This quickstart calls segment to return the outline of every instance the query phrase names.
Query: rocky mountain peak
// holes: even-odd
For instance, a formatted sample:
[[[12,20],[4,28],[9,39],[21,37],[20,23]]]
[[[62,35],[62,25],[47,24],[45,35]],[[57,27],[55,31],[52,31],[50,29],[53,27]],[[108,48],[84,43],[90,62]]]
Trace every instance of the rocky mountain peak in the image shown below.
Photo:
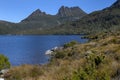
[[[42,16],[46,15],[46,13],[41,11],[42,10],[38,9],[34,11],[30,16]]]
[[[44,12],[43,12],[39,9],[36,10],[26,18],[20,22],[31,21],[39,21],[41,17],[46,16],[48,15]]]
[[[47,13],[43,12],[39,9],[35,10],[33,13],[23,20],[20,22],[25,22],[28,21],[26,22],[30,21],[29,22],[33,21],[31,22],[35,21],[39,22],[37,21],[43,21],[44,22],[48,20],[48,19],[51,20],[49,19],[54,20],[56,21],[57,19],[58,23],[60,19],[61,22],[69,21],[73,21],[79,19],[85,15],[87,14],[78,7],[68,7],[62,6],[59,10],[57,14],[55,15],[45,14]]]
[[[68,17],[72,16],[70,17],[75,16],[79,16],[87,14],[86,13],[78,7],[77,6],[75,7],[70,7],[62,6],[58,11],[57,16],[64,17]]]

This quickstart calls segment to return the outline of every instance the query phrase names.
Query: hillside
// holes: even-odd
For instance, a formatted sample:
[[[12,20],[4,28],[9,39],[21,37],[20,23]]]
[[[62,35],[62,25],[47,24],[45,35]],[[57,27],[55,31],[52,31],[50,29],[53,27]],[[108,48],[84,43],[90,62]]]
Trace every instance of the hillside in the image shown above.
[[[58,33],[58,34],[62,32],[62,33],[69,34],[79,34],[83,33],[86,34],[100,32],[113,32],[117,30],[118,32],[120,29],[120,1],[118,0],[116,2],[109,7],[102,10],[93,12],[85,16],[79,20],[75,21],[65,24],[52,28],[51,30],[59,30],[55,32]]]
[[[15,24],[10,22],[4,21],[0,21],[0,34],[9,34],[10,32],[8,31],[11,31],[12,34],[13,30],[12,28]],[[15,26],[14,29],[16,29]]]
[[[32,32],[36,34],[38,33],[39,34],[93,34],[94,36],[94,33],[114,33],[120,31],[120,1],[118,0],[116,2],[111,5],[111,6],[99,11],[96,11],[82,17],[82,18],[70,21],[71,22],[67,22],[63,24],[50,28],[49,28],[42,30],[34,30],[26,32],[25,35],[26,33],[30,33]],[[68,14],[66,13],[70,11],[69,10],[68,8],[63,6],[63,7],[60,8],[61,11],[59,11],[57,15],[67,17],[67,15],[73,16],[71,15],[73,14]],[[62,14],[59,12],[63,11],[64,10],[68,11]],[[70,16],[69,19],[71,18]]]

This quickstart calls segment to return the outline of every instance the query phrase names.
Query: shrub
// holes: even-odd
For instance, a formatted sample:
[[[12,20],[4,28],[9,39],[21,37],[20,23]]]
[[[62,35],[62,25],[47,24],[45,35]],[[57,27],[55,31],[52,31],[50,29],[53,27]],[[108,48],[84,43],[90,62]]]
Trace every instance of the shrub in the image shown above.
[[[81,69],[81,70],[76,71],[78,72],[74,72],[71,80],[88,80],[88,76],[85,71]]]
[[[0,70],[5,69],[10,67],[10,63],[7,57],[1,54],[0,55]]]
[[[63,52],[56,52],[55,56],[54,57],[54,58],[61,59],[65,57],[67,55]]]
[[[71,47],[75,45],[76,44],[78,43],[76,41],[72,41],[63,45],[65,49],[66,48]]]
[[[104,69],[99,71],[98,66],[101,64],[105,64],[101,62],[105,61],[104,60],[105,56],[103,55],[97,55],[93,53],[93,54],[88,55],[88,57],[86,59],[86,64],[85,62],[84,66],[82,66],[78,69],[76,70],[78,71],[73,72],[73,74],[70,80],[110,80],[110,77],[109,72],[108,72],[105,70]]]

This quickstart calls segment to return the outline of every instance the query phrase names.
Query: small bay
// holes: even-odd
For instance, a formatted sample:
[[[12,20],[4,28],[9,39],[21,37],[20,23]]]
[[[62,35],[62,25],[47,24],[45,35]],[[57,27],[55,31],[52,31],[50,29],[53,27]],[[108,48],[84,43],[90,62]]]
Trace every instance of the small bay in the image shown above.
[[[58,46],[58,47],[63,45],[64,44],[74,40],[80,42],[80,43],[84,43],[88,40],[86,39],[82,39],[80,38],[84,35],[27,35],[23,36],[17,35],[9,36],[5,35],[1,35],[0,38],[0,54],[3,54],[8,57],[12,66],[18,66],[24,64],[43,64],[48,62],[49,57],[46,54],[45,56],[45,51],[53,48],[57,46]]]

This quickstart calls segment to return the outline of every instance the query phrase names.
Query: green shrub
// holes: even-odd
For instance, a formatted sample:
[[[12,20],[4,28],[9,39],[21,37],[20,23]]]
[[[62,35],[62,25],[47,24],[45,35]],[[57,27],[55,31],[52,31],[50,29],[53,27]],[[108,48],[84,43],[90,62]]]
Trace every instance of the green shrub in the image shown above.
[[[88,64],[95,65],[92,67],[96,67],[100,65],[98,64],[101,64],[104,60],[105,56],[101,54],[102,55],[98,55],[94,53],[89,55],[87,56],[89,57],[86,57]]]
[[[70,80],[110,80],[110,77],[109,72],[102,70],[99,72],[98,66],[101,64],[104,64],[102,63],[104,60],[105,56],[103,55],[97,55],[93,53],[93,54],[88,55],[88,57],[86,59],[86,63],[83,65],[85,66],[83,66],[78,69],[76,70],[78,71],[73,72],[73,74]]]
[[[1,54],[0,55],[0,70],[5,69],[10,67],[10,63],[8,59],[8,58]]]
[[[78,43],[76,41],[72,41],[63,45],[65,49],[66,48],[71,47],[75,45],[76,44]]]
[[[74,72],[71,80],[88,80],[89,77],[88,76],[85,71],[81,69],[81,70],[76,71],[78,72]]]
[[[56,52],[56,55],[55,53],[54,58],[61,59],[65,57],[67,55],[63,52]]]
[[[109,72],[107,71],[100,71],[102,72],[98,71],[97,70],[96,79],[97,80],[111,80],[110,77]]]

